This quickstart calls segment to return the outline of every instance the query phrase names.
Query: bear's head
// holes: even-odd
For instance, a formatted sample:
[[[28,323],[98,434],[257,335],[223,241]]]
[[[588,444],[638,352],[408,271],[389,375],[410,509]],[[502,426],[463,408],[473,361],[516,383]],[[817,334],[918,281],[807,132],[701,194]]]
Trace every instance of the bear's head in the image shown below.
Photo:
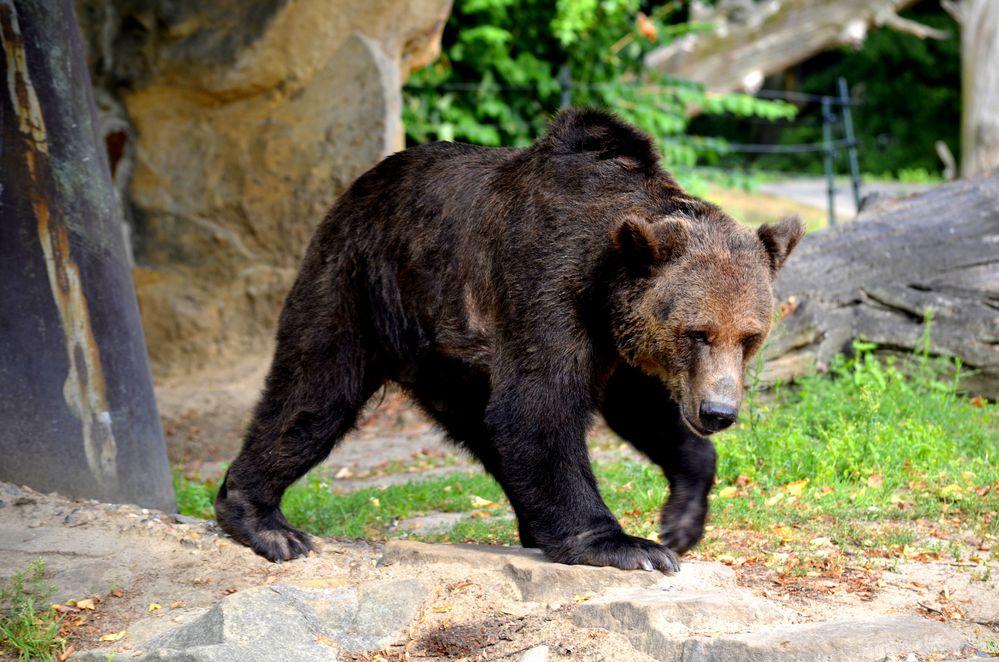
[[[777,273],[806,230],[796,216],[753,230],[737,223],[714,206],[688,197],[686,209],[657,219],[633,213],[620,221],[612,231],[613,251],[619,256],[624,279],[615,294],[612,330],[619,354],[631,365],[662,380],[670,390],[688,427],[704,437],[727,427],[736,420],[742,397],[744,372],[748,361],[758,352],[769,331],[773,315],[772,283]]]

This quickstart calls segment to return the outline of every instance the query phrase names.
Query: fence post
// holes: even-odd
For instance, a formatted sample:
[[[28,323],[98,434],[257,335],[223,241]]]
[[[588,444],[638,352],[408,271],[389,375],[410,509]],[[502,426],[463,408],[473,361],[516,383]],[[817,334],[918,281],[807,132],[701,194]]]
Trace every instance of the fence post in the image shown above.
[[[560,104],[563,109],[572,105],[572,96],[571,92],[572,84],[569,67],[567,65],[563,65],[560,70],[559,78],[561,89],[561,97]]]
[[[851,103],[846,78],[840,77],[838,81],[842,120],[844,124],[845,135],[851,175],[851,181],[856,208],[859,212],[861,198],[857,143],[855,138],[852,120]]]
[[[833,166],[832,127],[833,116],[831,110],[831,98],[823,95],[822,102],[824,162],[824,167],[827,184],[828,206],[828,221],[830,226],[834,226],[836,222],[835,209],[835,188]]]

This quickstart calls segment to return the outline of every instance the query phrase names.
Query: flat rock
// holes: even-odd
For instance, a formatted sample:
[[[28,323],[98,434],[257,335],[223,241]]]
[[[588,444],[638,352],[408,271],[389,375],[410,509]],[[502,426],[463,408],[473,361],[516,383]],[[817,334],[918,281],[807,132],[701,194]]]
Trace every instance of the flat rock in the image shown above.
[[[461,564],[482,570],[498,570],[510,577],[519,589],[523,600],[539,602],[559,602],[590,593],[603,593],[615,589],[642,588],[663,588],[671,590],[701,590],[735,585],[735,574],[731,569],[721,564],[692,561],[683,562],[679,573],[664,575],[658,572],[626,571],[617,568],[558,564],[547,560],[540,550],[467,544],[442,545],[405,541],[391,541],[386,543],[381,563],[386,566],[395,563],[418,565],[437,563]]]
[[[695,592],[658,589],[631,591],[599,597],[580,605],[573,614],[573,623],[586,627],[597,627],[620,632],[633,637],[633,642],[642,649],[658,647],[646,640],[662,637],[688,636],[692,633],[740,632],[755,626],[786,622],[791,614],[773,602],[756,597],[747,589],[729,589]]]
[[[132,659],[148,662],[164,660],[207,662],[273,660],[278,650],[281,659],[291,661],[325,660],[336,661],[341,651],[362,651],[387,647],[402,636],[402,632],[416,617],[427,591],[423,584],[414,579],[388,582],[369,583],[332,589],[284,585],[254,588],[230,595],[199,617],[140,645],[142,653]],[[74,656],[74,660],[93,661],[106,660],[110,651],[96,650]]]
[[[490,545],[466,544],[433,544],[402,540],[389,540],[385,545],[380,565],[403,564],[411,565],[448,564],[460,564],[482,569],[502,570],[511,558],[533,559],[537,561],[544,561],[544,557],[540,550],[517,547],[506,547]]]
[[[691,640],[684,645],[684,660],[736,660],[749,662],[778,661],[782,662],[829,661],[881,661],[887,656],[941,654],[959,652],[965,645],[965,641],[956,633],[940,623],[911,616],[907,617],[884,617],[859,620],[847,620],[779,627],[754,633],[707,640]]]
[[[781,626],[747,634],[692,638],[672,638],[657,630],[645,637],[635,635],[630,637],[635,646],[656,659],[687,662],[880,662],[885,659],[905,658],[910,652],[921,658],[929,654],[941,655],[959,652],[966,644],[962,638],[942,624],[917,617],[876,617],[862,620],[848,620]]]

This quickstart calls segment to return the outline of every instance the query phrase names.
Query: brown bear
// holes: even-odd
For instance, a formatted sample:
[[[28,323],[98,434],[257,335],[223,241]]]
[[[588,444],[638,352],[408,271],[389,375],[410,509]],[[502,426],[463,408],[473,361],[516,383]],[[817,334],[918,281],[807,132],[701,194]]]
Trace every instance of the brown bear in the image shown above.
[[[744,367],[769,332],[773,308],[771,281],[805,230],[794,217],[751,231],[713,205],[687,194],[661,166],[652,139],[606,111],[565,110],[544,135],[528,148],[488,148],[444,142],[415,147],[388,157],[356,181],[317,228],[280,318],[275,356],[242,450],[228,471],[215,503],[218,522],[232,537],[272,561],[292,560],[313,548],[310,538],[288,524],[278,506],[287,487],[326,457],[355,422],[359,410],[388,379],[399,384],[502,485],[517,516],[522,545],[539,547],[554,562],[677,571],[677,555],[691,548],[702,536],[717,455],[708,437],[734,423],[740,405]],[[626,534],[599,494],[588,456],[586,434],[596,412],[619,434],[663,469],[671,490],[661,513],[661,543]]]

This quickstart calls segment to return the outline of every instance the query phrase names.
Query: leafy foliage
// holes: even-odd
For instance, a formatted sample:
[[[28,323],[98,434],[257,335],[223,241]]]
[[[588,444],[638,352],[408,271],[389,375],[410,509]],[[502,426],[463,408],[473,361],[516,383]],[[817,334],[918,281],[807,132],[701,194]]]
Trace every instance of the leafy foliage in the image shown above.
[[[554,3],[535,0],[458,0],[444,32],[442,56],[437,63],[414,74],[405,89],[404,118],[410,143],[453,139],[490,146],[528,145],[569,95],[572,104],[609,108],[653,135],[659,142],[669,166],[693,166],[698,155],[711,147],[705,143],[681,138],[687,126],[687,109],[694,105],[708,112],[775,118],[792,117],[796,109],[789,104],[763,101],[744,94],[708,95],[699,85],[642,72],[642,57],[647,51],[702,26],[674,22],[679,2],[656,3],[639,0],[558,0]]]

